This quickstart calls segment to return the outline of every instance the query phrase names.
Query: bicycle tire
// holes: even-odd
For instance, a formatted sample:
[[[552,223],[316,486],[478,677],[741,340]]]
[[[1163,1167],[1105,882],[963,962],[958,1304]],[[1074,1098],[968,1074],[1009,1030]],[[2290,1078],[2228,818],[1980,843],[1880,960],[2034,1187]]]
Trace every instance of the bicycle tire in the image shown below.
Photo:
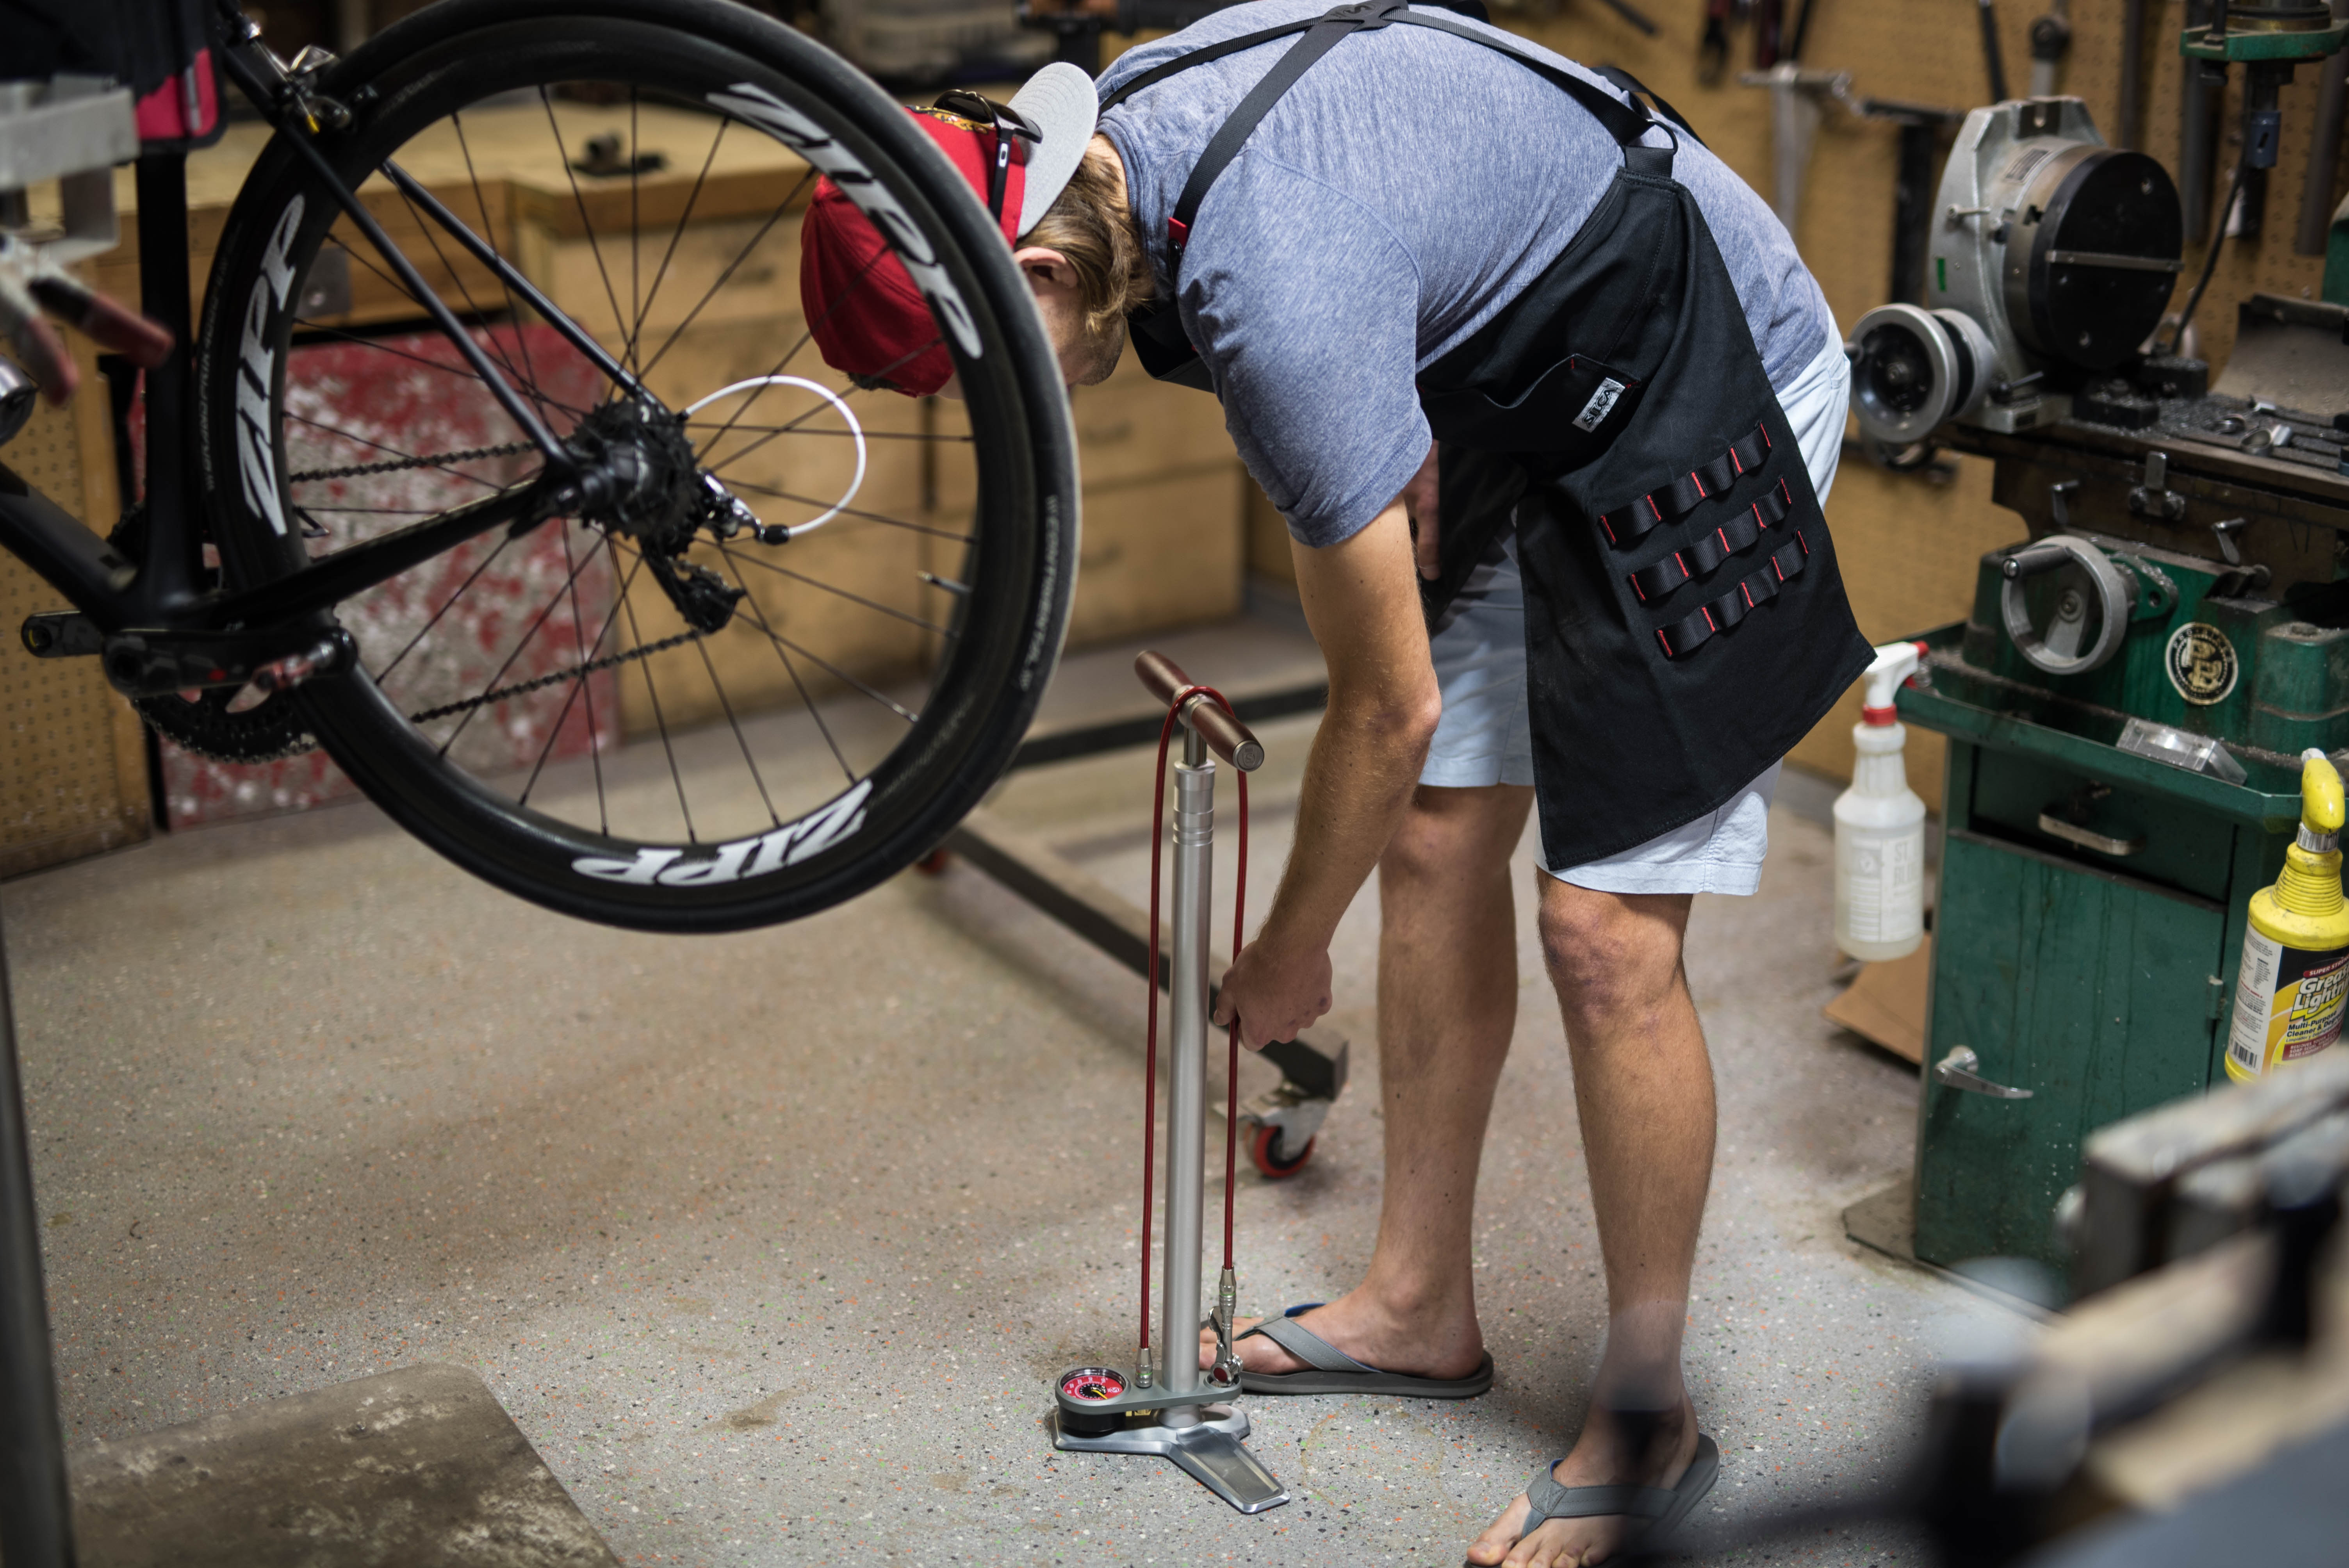
[[[818,698],[763,610],[744,642],[764,634],[845,779],[811,809],[784,815],[753,751],[750,729],[728,696],[710,648],[721,633],[692,637],[770,820],[722,837],[697,823],[678,751],[707,732],[670,732],[654,670],[683,667],[681,647],[647,633],[629,596],[654,548],[607,525],[602,545],[616,580],[632,543],[636,554],[592,648],[584,640],[591,612],[577,564],[523,638],[552,624],[563,592],[579,660],[551,689],[571,692],[519,794],[513,775],[463,762],[430,727],[450,722],[399,702],[398,660],[311,682],[295,694],[318,741],[367,794],[406,830],[468,871],[542,906],[605,923],[667,932],[732,930],[800,918],[862,892],[928,852],[999,778],[1027,727],[1059,654],[1077,551],[1075,446],[1057,365],[1021,275],[983,208],[906,113],[835,55],[759,14],[717,0],[445,0],[386,30],[333,68],[320,88],[352,111],[352,125],[319,144],[349,183],[444,119],[455,121],[487,234],[498,233],[462,119],[536,87],[555,158],[567,160],[568,91],[626,84],[631,202],[639,191],[640,116],[697,114],[714,127],[704,181],[729,130],[742,126],[786,146],[812,124],[894,203],[905,232],[897,247],[927,246],[968,336],[941,325],[966,397],[971,517],[961,541],[958,578],[916,573],[949,603],[938,623],[821,583],[843,599],[929,627],[933,662],[904,678],[924,687],[916,711],[849,668],[804,655],[906,721],[903,736],[854,764]],[[207,293],[195,348],[200,436],[224,573],[232,588],[281,579],[313,558],[289,517],[316,518],[289,453],[287,403],[293,350],[320,342],[288,280],[305,276],[336,222],[332,197],[281,132],[260,155],[231,212]],[[605,776],[635,671],[649,693],[685,831],[616,830]],[[559,733],[576,721],[584,693],[598,819],[532,803]],[[512,368],[532,358],[524,314],[492,305],[468,312],[469,328]],[[593,653],[621,621],[629,627],[612,645],[635,667],[607,688],[608,733],[596,728]],[[819,431],[795,418],[758,441],[859,432],[855,387],[831,393],[844,430]],[[535,696],[492,681],[455,729]],[[744,560],[719,540],[717,566],[760,604]],[[592,526],[565,517],[550,521],[572,561],[574,531],[593,560]],[[432,357],[418,342],[342,332],[408,360]],[[657,293],[704,186],[697,180],[653,285]],[[431,465],[481,483],[478,459]],[[890,547],[866,542],[839,558],[860,564]],[[797,540],[765,564],[808,583],[791,564]],[[785,106],[764,120],[747,117],[744,103]],[[631,222],[631,290],[644,269]],[[635,303],[635,326],[647,338],[648,298]],[[627,321],[606,271],[615,328]],[[866,528],[909,520],[857,512]],[[571,162],[580,219],[590,211]]]

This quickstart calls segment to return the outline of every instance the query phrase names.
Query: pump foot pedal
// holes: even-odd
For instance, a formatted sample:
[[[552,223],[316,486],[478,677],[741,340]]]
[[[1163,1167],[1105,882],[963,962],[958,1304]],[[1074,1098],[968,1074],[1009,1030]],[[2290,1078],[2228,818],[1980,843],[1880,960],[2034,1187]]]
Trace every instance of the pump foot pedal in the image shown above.
[[[1244,1445],[1251,1426],[1246,1414],[1230,1406],[1208,1404],[1198,1407],[1203,1418],[1196,1424],[1174,1429],[1161,1425],[1130,1426],[1095,1437],[1064,1431],[1058,1409],[1049,1417],[1055,1448],[1061,1450],[1164,1456],[1243,1514],[1259,1513],[1291,1501],[1286,1489]]]

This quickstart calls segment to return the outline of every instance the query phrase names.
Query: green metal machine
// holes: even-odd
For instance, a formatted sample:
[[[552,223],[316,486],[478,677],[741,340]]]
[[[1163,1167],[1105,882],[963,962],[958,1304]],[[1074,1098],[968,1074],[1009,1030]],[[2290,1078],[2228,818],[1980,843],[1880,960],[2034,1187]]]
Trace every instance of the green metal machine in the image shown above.
[[[1915,1190],[1915,1253],[1944,1266],[1992,1255],[2067,1264],[2058,1222],[2088,1134],[2106,1124],[2225,1081],[2222,1050],[2251,893],[2275,879],[2299,814],[2299,753],[2349,748],[2349,308],[2265,294],[2236,302],[2237,346],[2215,385],[2163,317],[2178,278],[2183,237],[2177,188],[2154,159],[2106,147],[2079,99],[2033,99],[1976,109],[1963,123],[1937,198],[1926,303],[1879,306],[1855,329],[1855,412],[1882,456],[1900,467],[1948,446],[1993,461],[1995,500],[2018,513],[2026,537],[1983,558],[1968,621],[1933,632],[1920,681],[1899,695],[1903,719],[1950,738]],[[2349,28],[2324,22],[2236,42],[2189,33],[2188,53],[2254,67],[2252,114],[2269,115],[2289,63],[2340,48]],[[2245,168],[2273,145],[2273,122],[2247,115]]]

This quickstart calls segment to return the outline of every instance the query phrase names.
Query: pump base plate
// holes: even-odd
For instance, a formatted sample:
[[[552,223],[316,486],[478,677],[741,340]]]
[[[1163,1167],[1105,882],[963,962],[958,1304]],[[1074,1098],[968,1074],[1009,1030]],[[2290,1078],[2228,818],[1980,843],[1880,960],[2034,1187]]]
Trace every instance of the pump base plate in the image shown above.
[[[1140,1424],[1098,1437],[1073,1435],[1061,1431],[1056,1409],[1049,1418],[1055,1449],[1074,1451],[1164,1456],[1243,1514],[1258,1513],[1289,1501],[1289,1495],[1268,1469],[1244,1446],[1251,1426],[1245,1413],[1228,1405],[1204,1404],[1198,1407],[1202,1418],[1197,1424],[1178,1428]]]

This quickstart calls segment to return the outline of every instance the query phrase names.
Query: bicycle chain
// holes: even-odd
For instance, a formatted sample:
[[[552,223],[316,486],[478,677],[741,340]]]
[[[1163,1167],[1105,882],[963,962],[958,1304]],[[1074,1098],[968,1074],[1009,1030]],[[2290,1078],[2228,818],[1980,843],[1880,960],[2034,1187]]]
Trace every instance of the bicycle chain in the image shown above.
[[[409,722],[423,723],[461,713],[643,658],[699,639],[703,633],[691,630],[635,649],[410,715]],[[523,441],[498,446],[325,469],[298,471],[288,476],[288,483],[360,477],[440,466],[450,463],[524,453],[537,449],[532,442]]]
[[[700,639],[702,632],[690,631],[578,666],[409,715],[410,723],[422,723],[470,710],[499,701],[636,660]]]
[[[499,446],[447,453],[414,457],[336,469],[298,471],[288,476],[288,483],[353,478],[425,468],[440,467],[450,463],[531,452],[537,449],[532,442],[521,441]]]

